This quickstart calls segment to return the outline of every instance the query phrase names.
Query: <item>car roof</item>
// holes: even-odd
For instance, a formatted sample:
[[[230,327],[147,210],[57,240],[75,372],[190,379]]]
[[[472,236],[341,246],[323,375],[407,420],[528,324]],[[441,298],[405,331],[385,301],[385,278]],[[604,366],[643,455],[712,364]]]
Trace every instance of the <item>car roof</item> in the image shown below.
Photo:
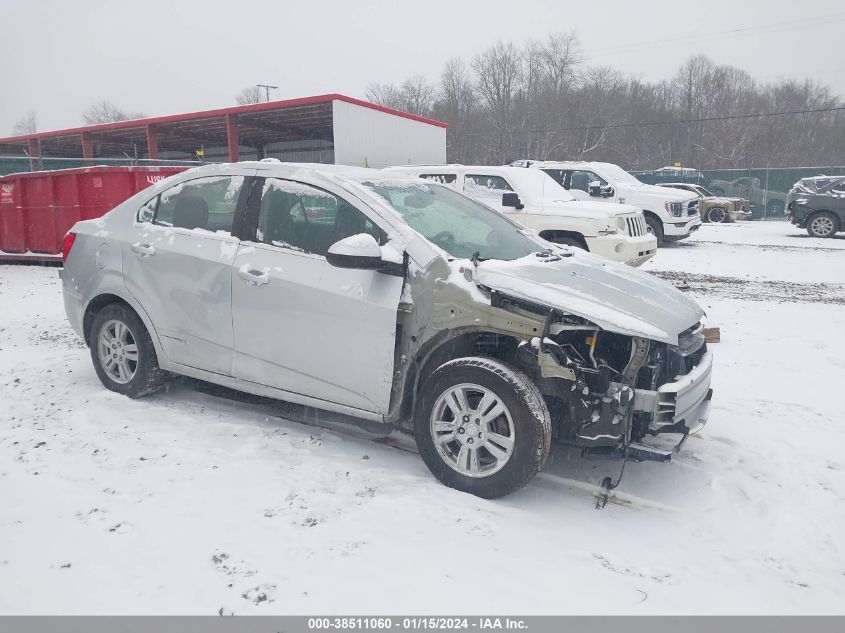
[[[343,165],[316,163],[296,163],[265,159],[261,161],[240,161],[236,163],[218,163],[197,167],[187,171],[197,176],[205,174],[212,175],[225,173],[235,168],[244,169],[256,169],[262,176],[275,175],[286,177],[298,176],[337,182],[342,181],[353,181],[357,182],[374,181],[408,180],[408,176],[403,177],[399,172],[390,173],[380,169]]]
[[[564,168],[591,167],[595,168],[608,167],[620,167],[613,163],[594,161],[539,161],[527,160],[523,162],[529,167],[544,168]]]

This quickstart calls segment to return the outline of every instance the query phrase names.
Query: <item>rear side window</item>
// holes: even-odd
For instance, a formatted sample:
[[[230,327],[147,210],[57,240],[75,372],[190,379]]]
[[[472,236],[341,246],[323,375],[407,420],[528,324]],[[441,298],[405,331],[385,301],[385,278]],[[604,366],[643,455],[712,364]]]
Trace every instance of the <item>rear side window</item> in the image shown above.
[[[215,176],[186,181],[166,190],[140,208],[137,220],[163,226],[193,229],[200,229],[216,232],[231,233],[233,222],[244,180],[244,176]]]
[[[456,174],[444,173],[431,173],[429,174],[420,174],[419,178],[421,178],[448,185],[456,182],[457,178]]]
[[[559,185],[564,186],[566,170],[558,169],[543,169],[543,171],[554,179]]]
[[[332,244],[341,239],[361,233],[371,234],[381,244],[386,243],[386,236],[381,229],[355,207],[341,198],[321,189],[297,182],[267,177],[264,183],[260,205],[256,238],[258,242],[296,251],[325,255]]]
[[[504,192],[510,192],[514,191],[508,182],[502,177],[494,175],[465,175],[465,188],[467,185],[479,187],[486,189]]]

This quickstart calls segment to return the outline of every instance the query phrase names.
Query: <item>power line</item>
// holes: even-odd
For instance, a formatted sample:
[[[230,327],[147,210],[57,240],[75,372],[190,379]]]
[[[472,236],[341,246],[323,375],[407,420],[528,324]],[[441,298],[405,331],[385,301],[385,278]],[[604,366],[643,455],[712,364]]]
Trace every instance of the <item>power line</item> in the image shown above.
[[[737,36],[757,31],[763,31],[776,30],[788,27],[793,28],[799,25],[805,25],[809,23],[821,21],[831,22],[845,18],[845,12],[835,13],[792,20],[764,25],[751,26],[701,33],[700,30],[687,32],[683,34],[658,40],[634,42],[596,49],[586,57],[604,56],[608,53],[614,53],[642,47],[649,47],[662,44],[681,42],[689,42],[695,39],[697,43],[711,39],[718,39]]]
[[[512,133],[553,133],[571,131],[591,130],[639,127],[647,127],[663,125],[688,124],[692,123],[735,120],[821,113],[830,112],[845,111],[845,106],[833,106],[835,107],[762,113],[755,113],[715,117],[711,117],[630,123],[614,123],[603,125],[591,125],[550,129],[513,130]],[[496,131],[467,133],[463,136],[492,136],[500,133]]]

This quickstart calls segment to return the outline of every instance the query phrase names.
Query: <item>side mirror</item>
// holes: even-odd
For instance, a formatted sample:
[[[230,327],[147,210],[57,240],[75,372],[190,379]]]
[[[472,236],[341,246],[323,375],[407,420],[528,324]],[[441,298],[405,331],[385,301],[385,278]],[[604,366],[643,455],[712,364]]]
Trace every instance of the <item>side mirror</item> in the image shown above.
[[[394,258],[389,256],[385,258],[381,247],[373,236],[365,233],[361,233],[344,238],[331,245],[326,255],[326,259],[329,264],[339,268],[369,270],[374,270],[389,275],[404,277],[407,257],[402,261],[394,261]]]
[[[502,206],[514,208],[520,210],[524,208],[524,204],[522,204],[520,199],[517,193],[513,192],[502,193]]]
[[[344,238],[331,245],[326,256],[327,262],[331,265],[339,268],[358,269],[369,269],[373,270],[381,268],[383,264],[381,248],[373,236],[365,233],[361,233]]]
[[[603,185],[598,181],[593,181],[589,183],[589,195],[592,197],[609,197],[614,194],[614,190],[612,186],[608,185]]]

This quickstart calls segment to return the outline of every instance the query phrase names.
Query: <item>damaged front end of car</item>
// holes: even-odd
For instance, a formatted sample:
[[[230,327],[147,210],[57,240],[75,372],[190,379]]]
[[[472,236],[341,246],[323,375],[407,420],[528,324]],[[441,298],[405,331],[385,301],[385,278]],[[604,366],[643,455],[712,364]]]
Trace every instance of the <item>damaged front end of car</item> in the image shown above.
[[[689,435],[700,430],[707,422],[712,394],[710,383],[713,361],[699,323],[679,334],[677,345],[605,330],[583,318],[552,308],[546,310],[542,335],[520,342],[516,364],[525,369],[533,368],[533,378],[548,401],[553,424],[553,436],[556,441],[582,448],[585,453],[628,458],[635,461],[668,461],[683,445]],[[504,310],[539,312],[543,307],[491,290],[491,304]]]

